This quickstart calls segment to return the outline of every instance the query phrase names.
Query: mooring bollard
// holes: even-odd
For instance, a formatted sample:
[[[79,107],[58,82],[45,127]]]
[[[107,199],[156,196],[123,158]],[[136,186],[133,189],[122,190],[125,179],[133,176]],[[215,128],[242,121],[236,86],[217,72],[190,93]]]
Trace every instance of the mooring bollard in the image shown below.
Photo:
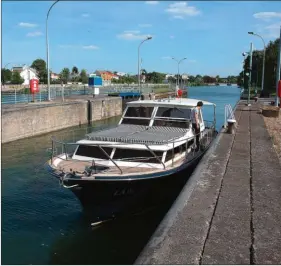
[[[227,129],[227,133],[232,134],[234,134],[234,130],[236,121],[235,119],[228,119],[227,122],[228,124]]]

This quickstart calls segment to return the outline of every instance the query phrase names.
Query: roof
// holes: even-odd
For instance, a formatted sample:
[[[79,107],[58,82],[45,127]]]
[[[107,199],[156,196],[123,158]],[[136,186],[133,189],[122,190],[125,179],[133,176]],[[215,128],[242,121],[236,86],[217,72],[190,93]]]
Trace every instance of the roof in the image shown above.
[[[197,99],[186,98],[176,99],[175,98],[171,99],[165,98],[167,99],[155,100],[141,100],[129,102],[126,104],[129,106],[141,106],[139,105],[153,106],[157,105],[158,106],[165,106],[169,105],[176,106],[181,106],[196,107],[198,102],[201,101],[203,102],[203,107],[204,105],[211,106],[209,105],[216,106],[215,104],[210,102],[204,101]]]
[[[136,125],[128,125],[122,124],[118,126],[113,128],[112,128],[94,132],[90,133],[86,135],[86,139],[90,140],[99,141],[120,142],[124,143],[128,143],[135,144],[133,143],[142,144],[164,144],[169,142],[173,140],[184,136],[188,129],[168,127],[156,126],[149,127]]]

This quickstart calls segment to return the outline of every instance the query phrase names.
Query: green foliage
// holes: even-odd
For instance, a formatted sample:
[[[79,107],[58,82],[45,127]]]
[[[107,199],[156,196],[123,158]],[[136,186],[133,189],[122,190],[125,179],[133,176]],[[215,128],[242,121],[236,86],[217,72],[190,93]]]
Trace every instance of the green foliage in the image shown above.
[[[146,82],[151,83],[160,84],[158,83],[163,83],[163,82],[165,79],[166,74],[158,72],[149,72],[151,73],[147,73],[146,78]]]
[[[79,80],[80,82],[80,79],[83,84],[87,84],[88,82],[88,77],[85,69],[82,69],[80,74],[80,78]]]
[[[4,84],[8,82],[9,81],[11,81],[12,77],[12,72],[8,69],[6,69],[2,68],[1,71],[1,80],[2,84]]]
[[[12,72],[11,83],[12,84],[22,84],[24,81],[25,80],[21,77],[19,72]]]
[[[137,83],[138,81],[137,77],[135,76],[122,76],[121,78],[120,76],[118,80],[114,79],[113,78],[112,83],[119,84],[126,84]]]
[[[31,66],[31,68],[35,69],[37,71],[38,75],[38,77],[41,83],[42,82],[47,83],[47,71],[46,62],[42,59],[38,59],[34,60]]]
[[[63,69],[60,73],[60,79],[65,85],[69,80],[70,72],[69,68],[63,68]]]
[[[274,41],[270,41],[266,47],[265,54],[265,62],[264,85],[264,91],[270,93],[275,91],[277,58],[278,48],[279,42],[279,38]],[[253,54],[252,59],[251,86],[261,87],[262,79],[262,71],[263,59],[264,49],[259,51],[254,51]],[[244,84],[243,83],[243,70],[239,76],[239,83],[244,85],[245,88],[247,88],[248,84],[248,77],[244,74]],[[244,69],[245,73],[249,70],[250,56],[245,59]]]
[[[72,70],[72,74],[77,74],[75,75],[79,74],[78,68],[75,66],[73,66]]]

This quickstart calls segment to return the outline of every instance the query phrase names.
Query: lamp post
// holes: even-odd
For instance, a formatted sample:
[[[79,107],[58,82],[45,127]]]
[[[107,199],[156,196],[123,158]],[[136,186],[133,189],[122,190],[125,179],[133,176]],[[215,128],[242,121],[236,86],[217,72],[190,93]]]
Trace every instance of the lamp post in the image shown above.
[[[175,59],[177,58],[172,57],[172,59],[176,61],[178,64],[178,68],[177,83],[176,90],[177,92],[177,87],[179,87],[179,66],[182,61],[188,58],[183,58],[180,60]]]
[[[50,79],[49,62],[49,51],[48,34],[48,20],[49,14],[52,8],[59,0],[56,0],[51,6],[48,11],[46,19],[46,41],[47,57],[47,69],[48,83],[47,88],[48,86],[48,101],[52,100],[51,99],[50,94]]]
[[[244,59],[243,62],[243,89],[245,86],[244,87],[245,83],[245,74],[244,71],[245,73],[244,67],[245,69],[245,59],[246,55],[250,54],[247,52],[243,52],[242,55]]]
[[[262,38],[263,37],[253,32],[248,32],[248,34],[256,36],[262,39],[264,46],[263,61],[262,76],[262,86],[261,84],[262,89],[261,87],[262,93],[264,90],[264,79],[265,63],[265,56],[266,48],[264,39]]]
[[[149,36],[141,42],[138,47],[138,81],[139,91],[141,95],[140,79],[140,48],[142,44],[146,41],[153,39],[151,38],[153,37]]]
[[[276,97],[275,106],[278,106],[278,86],[280,78],[280,74],[281,60],[281,26],[280,28],[280,32],[279,43],[278,56],[277,60],[276,77]]]
[[[250,94],[251,84],[251,80],[252,64],[252,59],[253,47],[253,43],[251,43],[250,46],[250,53],[249,51],[250,58],[249,71],[248,75],[249,73],[248,86],[248,99],[247,104],[248,106],[252,105],[250,103]]]

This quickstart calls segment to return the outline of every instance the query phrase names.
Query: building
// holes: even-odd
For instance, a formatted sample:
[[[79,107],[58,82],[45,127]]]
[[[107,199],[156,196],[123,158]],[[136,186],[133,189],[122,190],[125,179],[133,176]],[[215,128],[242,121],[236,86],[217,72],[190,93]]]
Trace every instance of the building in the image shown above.
[[[127,73],[123,72],[117,72],[116,74],[117,76],[121,76],[122,77],[127,75]]]
[[[25,65],[21,67],[14,67],[12,68],[12,72],[16,72],[20,73],[20,75],[24,80],[23,84],[21,85],[29,85],[31,79],[39,79],[37,73],[38,72],[34,69],[29,67],[30,66]]]
[[[51,80],[59,80],[60,77],[59,74],[53,73],[51,73]]]
[[[103,81],[103,85],[110,85],[113,78],[115,77],[117,78],[118,76],[109,71],[105,71],[97,70],[94,73],[98,76],[100,76],[101,77]]]

